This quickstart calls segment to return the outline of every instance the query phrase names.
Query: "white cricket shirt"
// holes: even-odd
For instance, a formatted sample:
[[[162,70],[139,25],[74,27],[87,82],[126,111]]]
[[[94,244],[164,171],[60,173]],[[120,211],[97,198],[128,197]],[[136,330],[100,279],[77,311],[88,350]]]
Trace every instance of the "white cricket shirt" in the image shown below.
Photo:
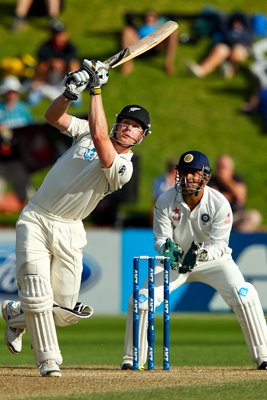
[[[208,259],[212,260],[222,256],[223,254],[232,252],[228,245],[233,220],[231,208],[227,199],[218,191],[207,186],[204,189],[204,193],[202,198],[198,205],[191,211],[188,206],[184,201],[181,193],[172,188],[162,194],[157,200],[154,211],[154,225],[153,227],[155,239],[155,248],[160,254],[160,248],[165,242],[167,238],[170,238],[176,243],[180,245],[186,253],[193,241],[204,243],[204,247],[208,252]]]
[[[131,179],[133,168],[131,160],[133,153],[131,152],[124,154],[117,154],[111,167],[109,168],[102,168],[93,142],[90,134],[88,121],[73,117],[68,129],[63,133],[69,136],[73,137],[73,144],[56,162],[49,172],[38,190],[32,197],[30,202],[52,215],[60,218],[75,220],[81,220],[88,216],[95,208],[99,201],[108,194],[120,188]]]

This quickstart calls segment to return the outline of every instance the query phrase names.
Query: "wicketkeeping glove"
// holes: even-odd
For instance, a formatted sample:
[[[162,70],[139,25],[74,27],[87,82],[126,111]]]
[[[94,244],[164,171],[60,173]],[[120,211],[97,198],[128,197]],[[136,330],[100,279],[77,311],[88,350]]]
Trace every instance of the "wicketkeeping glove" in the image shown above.
[[[183,274],[191,271],[196,265],[197,261],[207,261],[208,259],[208,255],[207,250],[203,249],[203,243],[198,243],[194,241],[193,241],[188,251],[185,255],[182,264],[179,268],[179,272]]]
[[[183,251],[181,247],[180,246],[175,244],[172,239],[168,238],[164,244],[162,245],[160,254],[165,257],[169,257],[170,259],[170,264],[172,269],[178,269],[181,265],[180,261],[183,255]]]
[[[90,77],[90,94],[92,95],[101,93],[101,89],[100,89],[102,85],[108,82],[109,75],[107,66],[103,63],[100,61],[90,60],[84,59],[82,65],[84,70],[86,70]]]
[[[87,71],[83,69],[80,69],[80,70],[68,73],[65,77],[63,81],[63,85],[64,84],[66,88],[63,94],[65,97],[71,100],[77,100],[79,96],[82,92],[88,85],[90,78],[90,77]]]

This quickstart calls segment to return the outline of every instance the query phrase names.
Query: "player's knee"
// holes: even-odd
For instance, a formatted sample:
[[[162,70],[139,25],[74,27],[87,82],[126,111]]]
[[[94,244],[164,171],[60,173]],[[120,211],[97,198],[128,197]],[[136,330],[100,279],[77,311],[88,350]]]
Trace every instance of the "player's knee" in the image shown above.
[[[254,286],[247,282],[245,282],[241,284],[232,288],[232,292],[231,301],[230,305],[233,307],[239,306],[240,307],[249,305],[254,303],[255,299],[258,299],[258,295],[256,290]]]
[[[39,313],[52,309],[53,303],[53,295],[51,286],[49,281],[43,277],[39,275],[23,275],[18,279],[19,295],[21,303],[22,308],[24,312]]]
[[[139,302],[139,309],[142,310],[147,311],[148,309],[148,293],[147,289],[141,289],[139,292],[139,298],[138,296]],[[133,306],[133,296],[132,294],[129,300],[128,305],[131,309]]]

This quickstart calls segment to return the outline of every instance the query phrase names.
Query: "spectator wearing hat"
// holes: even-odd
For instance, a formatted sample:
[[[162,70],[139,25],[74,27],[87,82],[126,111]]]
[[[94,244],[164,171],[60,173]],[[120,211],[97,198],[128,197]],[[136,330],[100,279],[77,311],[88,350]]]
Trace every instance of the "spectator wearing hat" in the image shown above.
[[[62,82],[64,77],[68,72],[78,70],[80,67],[80,63],[75,45],[69,40],[69,35],[63,23],[57,22],[51,25],[51,35],[49,39],[42,43],[37,51],[37,64],[35,76],[31,83],[30,93],[28,98],[29,104],[34,105],[38,103],[43,97],[47,97],[52,101],[62,93],[63,86]]]
[[[24,165],[16,138],[12,129],[25,126],[32,123],[32,117],[30,112],[25,104],[20,98],[21,84],[17,77],[13,76],[6,76],[0,88],[0,92],[3,98],[0,102],[0,211],[16,211],[20,210],[27,200],[31,191],[30,177],[28,172]],[[9,183],[11,183],[16,197],[5,194]]]

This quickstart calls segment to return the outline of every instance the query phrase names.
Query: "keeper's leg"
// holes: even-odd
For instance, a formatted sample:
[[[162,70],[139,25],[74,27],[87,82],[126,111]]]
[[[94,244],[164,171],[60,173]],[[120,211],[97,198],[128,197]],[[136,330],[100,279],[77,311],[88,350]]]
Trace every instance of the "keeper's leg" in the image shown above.
[[[35,356],[36,364],[40,369],[41,375],[50,376],[61,376],[58,365],[62,363],[62,358],[59,347],[52,309],[53,305],[53,295],[51,286],[47,279],[39,275],[30,274],[21,276],[18,280],[19,294],[22,308],[24,312],[27,328],[30,336],[31,342]]]
[[[148,314],[147,290],[143,289],[142,292],[140,289],[140,299],[144,299],[144,301],[139,303],[139,364],[141,368],[146,364],[148,346],[147,341]],[[133,363],[133,300],[131,295],[128,306],[128,311],[126,325],[126,329],[124,343],[124,355],[122,363],[122,369],[132,369]]]
[[[266,322],[260,301],[256,289],[249,283],[245,282],[242,284],[232,288],[232,298],[231,305],[240,324],[248,347],[250,351],[253,361],[257,363],[259,369],[267,369],[267,329]]]

